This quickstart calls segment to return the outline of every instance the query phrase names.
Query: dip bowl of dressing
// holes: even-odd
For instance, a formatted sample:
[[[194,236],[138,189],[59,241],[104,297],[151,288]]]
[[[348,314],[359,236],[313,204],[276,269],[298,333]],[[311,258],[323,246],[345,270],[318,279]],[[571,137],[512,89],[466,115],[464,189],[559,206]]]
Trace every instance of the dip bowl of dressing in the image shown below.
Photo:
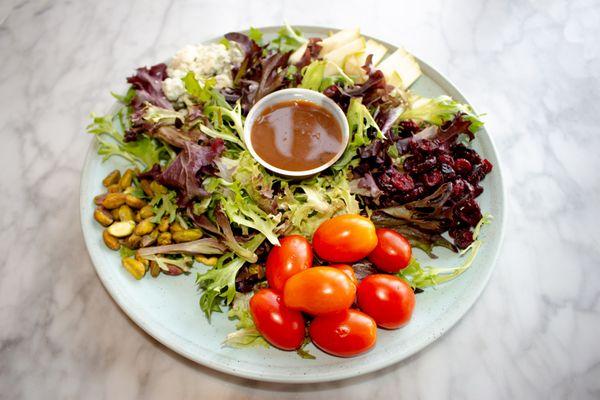
[[[344,153],[349,141],[349,128],[345,114],[336,103],[321,93],[306,89],[292,88],[277,91],[266,96],[257,102],[249,112],[245,122],[243,139],[251,155],[263,166],[274,173],[292,178],[305,178],[316,174],[332,166]]]

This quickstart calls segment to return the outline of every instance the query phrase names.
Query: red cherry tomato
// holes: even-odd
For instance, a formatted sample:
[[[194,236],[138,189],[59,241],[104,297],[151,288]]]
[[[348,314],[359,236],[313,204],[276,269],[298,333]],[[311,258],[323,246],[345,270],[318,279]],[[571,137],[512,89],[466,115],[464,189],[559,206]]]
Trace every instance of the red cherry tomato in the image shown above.
[[[408,323],[411,317],[415,304],[415,296],[411,287],[401,279],[393,275],[381,274],[376,274],[368,276],[362,280],[358,287],[357,298],[358,305],[361,310],[373,318],[379,327],[390,329],[396,329]]]
[[[349,308],[353,303],[355,298],[356,286],[348,276],[342,271],[338,269],[329,267],[314,267],[303,271],[289,278],[285,284],[283,297],[285,305],[290,308],[308,313],[312,315],[319,315],[343,310]]]
[[[377,244],[377,238],[374,225],[368,218],[354,214],[348,214],[335,217],[322,223],[313,236],[313,248],[318,255],[325,260],[332,262],[349,263],[357,261],[365,257],[374,249]]]
[[[314,344],[324,351],[333,355],[343,357],[352,357],[370,350],[375,345],[377,334],[377,327],[375,321],[367,315],[357,310],[350,309],[344,311],[332,314],[317,316],[311,323],[309,330],[310,336]]]
[[[390,273],[395,273],[405,268],[410,262],[412,251],[409,241],[402,235],[391,229],[380,228],[375,231],[378,239],[377,245],[367,258],[372,262],[382,271]]]
[[[274,346],[284,350],[294,350],[300,348],[305,338],[305,323],[304,318],[300,312],[291,310],[284,305],[280,295],[270,289],[262,289],[254,294],[250,301],[250,311],[257,329],[266,340]]]
[[[330,267],[338,269],[345,273],[352,281],[357,287],[358,285],[358,280],[356,277],[354,269],[352,266],[345,264],[333,264],[335,265],[330,265]]]
[[[280,246],[273,247],[268,256],[266,263],[266,276],[270,288],[281,292],[288,278],[297,273],[312,267],[313,257],[312,249],[307,239],[299,235],[292,235],[280,239]]]

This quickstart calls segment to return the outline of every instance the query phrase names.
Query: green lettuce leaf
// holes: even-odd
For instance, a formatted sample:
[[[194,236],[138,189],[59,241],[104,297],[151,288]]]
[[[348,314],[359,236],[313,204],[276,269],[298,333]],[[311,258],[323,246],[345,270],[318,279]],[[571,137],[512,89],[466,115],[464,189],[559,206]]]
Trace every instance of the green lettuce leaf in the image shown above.
[[[346,178],[347,171],[342,171],[331,176],[322,175],[300,183],[291,185],[286,189],[287,195],[285,203],[289,209],[285,216],[291,223],[290,231],[310,238],[321,223],[337,215],[360,212],[358,202],[350,192],[349,182]]]
[[[194,99],[202,103],[213,104],[228,108],[231,108],[222,94],[214,88],[216,84],[216,80],[214,77],[206,79],[201,83],[196,78],[193,72],[189,71],[182,79],[185,88],[188,94]]]
[[[462,274],[472,265],[483,242],[478,238],[480,233],[481,227],[485,224],[491,223],[492,217],[488,214],[484,215],[475,228],[473,234],[475,241],[460,253],[461,257],[466,256],[461,264],[457,266],[444,268],[428,266],[422,267],[416,259],[412,258],[408,266],[399,272],[398,276],[403,279],[414,288],[424,288],[438,285],[451,280]]]
[[[262,39],[263,41],[263,34],[259,29],[252,27],[250,27],[248,35],[248,37],[259,45],[263,44]]]
[[[182,123],[185,121],[186,114],[183,110],[181,111],[170,110],[147,103],[144,113],[143,118],[144,120],[154,124],[169,124],[173,126],[178,118]]]
[[[239,182],[251,199],[264,211],[268,213],[273,211],[276,207],[273,191],[273,184],[277,181],[282,180],[267,172],[252,156],[249,152],[245,151],[240,153],[235,171],[232,175],[233,180]]]
[[[216,130],[230,132],[233,130],[238,135],[236,143],[240,144],[241,147],[245,147],[242,143],[244,126],[244,119],[241,113],[241,106],[238,101],[233,109],[230,107],[225,107],[217,105],[210,105],[205,107],[204,110],[205,114],[210,118],[212,123]]]
[[[202,86],[199,82],[192,71],[190,71],[181,79],[187,92],[193,97],[198,100],[202,102],[207,102],[211,100],[213,96],[212,91],[216,83],[216,78],[210,78],[205,80]]]
[[[469,105],[458,103],[448,96],[444,95],[435,98],[425,98],[414,96],[411,100],[411,107],[405,110],[399,117],[400,120],[411,120],[427,122],[439,126],[448,121],[453,119],[458,112],[464,114],[463,118],[471,123],[469,129],[472,133],[476,133],[483,125],[480,115],[476,114]]]
[[[156,164],[164,165],[172,159],[173,153],[167,145],[149,137],[142,135],[136,141],[128,142],[124,142],[124,132],[129,126],[128,122],[129,118],[127,108],[125,106],[115,113],[103,116],[91,115],[93,121],[87,127],[87,132],[93,134],[96,138],[99,144],[98,154],[103,156],[103,162],[111,157],[116,156],[122,157],[141,170],[149,168]]]
[[[362,105],[362,98],[352,98],[348,107],[347,116],[350,132],[350,141],[342,157],[333,165],[333,169],[338,170],[345,168],[354,160],[357,155],[357,149],[371,143],[371,139],[367,136],[367,131],[372,128],[376,131],[376,137],[382,139],[384,138],[383,134],[372,116],[366,106]]]
[[[354,81],[344,73],[342,69],[334,63],[323,60],[315,60],[303,69],[303,78],[299,87],[306,89],[322,92],[330,86],[339,83],[353,85]],[[327,65],[331,65],[339,72],[335,75],[326,77],[324,76]]]
[[[300,86],[302,88],[317,91],[319,91],[322,82],[324,78],[324,71],[328,61],[321,60],[317,60],[308,65],[303,71],[303,77]]]
[[[220,203],[223,210],[227,215],[230,221],[240,226],[257,230],[265,236],[269,242],[275,245],[279,245],[278,235],[276,234],[277,226],[281,219],[281,214],[275,215],[269,214],[264,211],[253,201],[239,182],[234,182],[228,187],[230,194],[220,197]]]
[[[131,85],[124,95],[120,95],[113,92],[111,92],[111,95],[121,103],[125,105],[129,105],[135,96],[136,95],[136,91]]]
[[[303,37],[300,31],[294,29],[286,22],[284,27],[280,29],[276,38],[272,40],[270,44],[270,48],[279,50],[281,52],[287,52],[296,50],[309,40]]]
[[[235,285],[235,279],[240,268],[246,263],[245,259],[238,257],[233,253],[227,253],[221,257],[214,268],[202,273],[197,273],[196,283],[203,292],[199,302],[201,308],[209,319],[213,312],[221,312],[221,303],[224,302],[226,306],[232,302],[236,294]],[[258,234],[243,245],[249,250],[254,252],[265,239],[264,235]]]
[[[249,310],[249,301],[251,294],[242,295],[238,293],[228,314],[229,320],[237,319],[236,328],[237,330],[227,335],[227,336],[222,345],[234,348],[259,347],[270,347],[269,343],[267,342],[257,330]]]
[[[154,217],[152,217],[152,223],[160,223],[161,219],[165,216],[169,218],[169,223],[174,222],[177,216],[177,211],[178,207],[176,203],[176,198],[177,194],[173,191],[169,191],[164,194],[159,193],[154,196],[149,204],[151,206],[154,213]]]

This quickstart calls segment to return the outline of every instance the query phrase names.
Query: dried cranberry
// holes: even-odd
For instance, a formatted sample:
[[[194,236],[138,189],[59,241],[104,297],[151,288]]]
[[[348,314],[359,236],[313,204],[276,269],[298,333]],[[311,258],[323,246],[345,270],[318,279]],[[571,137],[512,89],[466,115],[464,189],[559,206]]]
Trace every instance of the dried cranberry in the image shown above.
[[[468,148],[461,144],[460,144],[453,147],[454,153],[455,158],[464,158],[471,162],[471,164],[481,164],[481,158],[475,150]]]
[[[407,174],[401,173],[397,173],[399,174],[395,174],[392,178],[392,184],[397,190],[405,192],[414,189],[415,185],[413,179]]]
[[[467,159],[463,158],[459,158],[455,160],[454,164],[454,168],[457,173],[463,176],[467,176],[472,170],[472,165]]]
[[[416,133],[420,130],[420,128],[416,122],[411,120],[406,120],[398,123],[398,130],[402,133],[410,135],[414,135]],[[401,135],[404,136],[406,135]]]
[[[422,180],[425,184],[425,185],[429,187],[433,187],[437,186],[442,183],[443,179],[442,173],[440,171],[436,170],[432,170],[432,171],[422,175]]]
[[[451,193],[452,198],[456,199],[460,198],[463,194],[466,188],[465,181],[461,179],[459,179],[454,182],[452,189],[452,195]]]
[[[471,195],[474,190],[472,185],[468,181],[459,178],[455,180],[452,189],[451,198],[456,201],[460,200],[466,195]]]
[[[398,191],[405,192],[412,190],[415,187],[413,179],[407,174],[399,171],[396,168],[392,167],[387,169],[384,173],[382,173],[378,176],[379,182],[378,182],[382,189],[392,192]]]
[[[483,165],[479,165],[475,167],[471,173],[467,178],[467,179],[471,184],[475,185],[479,183],[484,178],[486,174]]]
[[[449,232],[450,237],[454,239],[455,245],[461,249],[467,248],[473,241],[473,235],[471,231],[467,228],[461,228],[457,229],[450,229]]]
[[[475,197],[478,197],[483,191],[484,190],[481,186],[477,185],[476,184],[473,188],[473,193],[471,194]]]
[[[421,140],[414,140],[409,144],[409,148],[410,148],[412,152],[421,153],[428,155],[438,148],[439,144],[434,141],[423,139]]]
[[[406,160],[403,165],[405,170],[410,173],[418,174],[426,172],[432,169],[436,164],[436,160],[434,156],[430,156],[425,159],[421,162],[419,162],[419,158],[411,157]]]
[[[412,172],[415,168],[417,164],[421,162],[422,160],[421,158],[413,155],[405,159],[403,163],[403,169],[408,172]]]
[[[442,154],[437,156],[437,158],[440,163],[447,164],[452,167],[453,167],[454,162],[454,158],[451,155],[447,154]]]
[[[473,198],[469,198],[456,205],[454,209],[454,213],[456,217],[470,226],[475,227],[482,217],[481,211],[479,206]]]
[[[483,159],[482,162],[482,166],[485,173],[485,174],[489,174],[492,171],[493,167],[492,163],[488,160],[487,159]]]
[[[419,199],[425,192],[425,191],[424,187],[420,184],[419,185],[415,185],[415,188],[407,192],[403,193],[399,193],[395,196],[395,200],[396,200],[400,203],[405,203]]]

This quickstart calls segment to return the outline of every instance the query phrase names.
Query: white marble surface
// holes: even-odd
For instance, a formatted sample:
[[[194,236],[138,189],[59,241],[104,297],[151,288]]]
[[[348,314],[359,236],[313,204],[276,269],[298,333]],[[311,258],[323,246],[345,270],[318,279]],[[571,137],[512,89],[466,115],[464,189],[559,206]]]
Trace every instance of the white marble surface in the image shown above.
[[[600,214],[600,157],[597,149],[600,144],[600,4],[597,0],[423,1],[214,1],[154,2],[4,0],[0,1],[0,254],[0,399],[57,398],[237,399],[296,398],[454,398],[467,399],[600,398]],[[407,361],[361,378],[327,384],[296,386],[262,383],[233,378],[193,364],[160,345],[129,321],[101,286],[85,250],[79,224],[78,198],[80,170],[90,138],[83,133],[89,111],[104,111],[112,102],[107,90],[124,88],[124,78],[137,66],[165,59],[180,46],[244,27],[280,24],[283,19],[298,24],[344,27],[360,25],[365,33],[404,45],[448,75],[487,116],[488,126],[495,138],[503,160],[509,196],[507,234],[496,271],[480,300],[461,322],[439,341]]]

